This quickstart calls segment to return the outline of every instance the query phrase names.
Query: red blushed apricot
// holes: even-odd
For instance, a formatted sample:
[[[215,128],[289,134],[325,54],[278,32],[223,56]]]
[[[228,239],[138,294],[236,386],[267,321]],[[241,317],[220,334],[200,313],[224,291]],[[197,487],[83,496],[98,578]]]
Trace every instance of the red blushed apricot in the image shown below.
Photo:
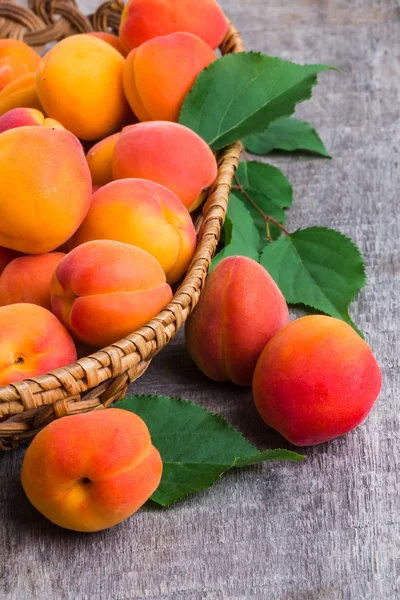
[[[124,48],[118,36],[107,32],[91,32],[87,35],[90,35],[102,40],[110,45],[114,48],[124,57],[126,57],[127,53]]]
[[[24,108],[16,108],[11,110],[0,116],[0,133],[9,129],[12,129],[16,127],[29,126],[46,126],[54,128],[64,129],[61,124],[54,120],[49,118],[45,118],[42,112],[36,109],[23,107]]]
[[[38,97],[36,89],[36,73],[34,72],[23,75],[10,83],[0,91],[0,116],[13,109],[25,107],[39,110],[43,113],[43,109]]]
[[[162,461],[159,453],[152,443],[146,424],[134,413],[117,408],[66,417],[53,421],[37,435],[26,451],[21,474],[21,479],[24,490],[31,503],[46,517],[55,524],[65,528],[83,532],[93,532],[112,527],[136,512],[153,493],[159,485],[162,472]]]
[[[6,385],[10,383],[37,376],[70,364],[76,360],[76,350],[71,337],[65,328],[52,313],[39,306],[31,304],[14,304],[0,308],[0,385]]]
[[[0,39],[0,91],[17,78],[30,72],[34,72],[39,64],[40,57],[35,51],[22,41],[11,39]]]
[[[136,246],[145,250],[155,257],[167,275],[167,281],[171,284],[179,280],[185,272],[192,258],[196,244],[196,234],[190,215],[177,196],[166,188],[156,183],[141,179],[120,179],[100,188],[92,197],[90,209],[83,223],[71,240],[71,248],[92,240],[110,239]]]
[[[16,258],[22,255],[19,252],[12,250],[8,248],[0,247],[0,275],[1,275],[7,265]]]
[[[42,58],[38,67],[36,80],[38,96],[48,116],[57,120],[67,129],[83,140],[92,141],[101,139],[120,129],[127,116],[128,109],[122,85],[122,74],[124,59],[118,51],[102,40],[88,34],[80,34],[68,37],[59,42]]]
[[[217,176],[217,165],[214,155],[206,142],[190,129],[179,124],[166,121],[152,121],[131,126],[123,131],[121,136],[117,137],[112,156],[112,169],[115,180],[132,177],[151,180],[166,187],[176,194],[188,210],[195,210],[202,198],[205,190],[209,188]]]
[[[65,130],[47,127],[25,126],[7,130],[0,134],[0,245],[29,254],[42,254],[52,251],[71,237],[83,220],[89,208],[91,193],[91,177],[81,145],[73,134]]]
[[[365,419],[372,408],[380,392],[382,379],[381,372],[371,349],[349,325],[337,319],[319,315],[300,318],[281,330],[266,346],[259,360],[254,374],[253,391],[256,406],[265,423],[278,431],[293,444],[300,446],[312,445],[328,441],[351,431]]]
[[[113,180],[112,165],[114,149],[121,133],[116,133],[102,140],[93,146],[86,155],[87,162],[91,173],[93,185],[96,186],[102,186],[112,181]]]
[[[198,36],[214,50],[218,47],[227,33],[228,23],[223,11],[215,0],[129,0],[125,7],[122,15],[119,34],[123,45],[126,49],[131,50],[153,38],[177,32],[187,32]]]
[[[0,306],[21,303],[37,304],[51,311],[50,288],[51,280],[54,272],[58,264],[65,254],[61,252],[55,252],[47,254],[24,256],[15,259],[7,265],[0,277]]]
[[[54,274],[51,289],[52,308],[54,313],[68,329],[75,339],[96,347],[108,346],[135,331],[160,312],[172,298],[172,290],[165,280],[165,274],[155,259],[145,251],[131,245],[109,240],[97,240],[79,246],[70,252],[59,264]]]
[[[283,327],[289,323],[289,312],[283,296],[274,281],[263,267],[251,259],[240,256],[234,256],[222,260],[208,277],[197,306],[187,320],[185,327],[186,342],[189,352],[199,369],[208,377],[218,382],[231,381],[237,385],[250,386],[257,361],[267,342]]]
[[[126,96],[133,111],[140,121],[157,120],[177,121],[183,101],[201,71],[216,59],[216,55],[205,42],[196,36],[189,33],[179,32],[152,39],[131,51],[126,60],[123,72],[123,83]]]

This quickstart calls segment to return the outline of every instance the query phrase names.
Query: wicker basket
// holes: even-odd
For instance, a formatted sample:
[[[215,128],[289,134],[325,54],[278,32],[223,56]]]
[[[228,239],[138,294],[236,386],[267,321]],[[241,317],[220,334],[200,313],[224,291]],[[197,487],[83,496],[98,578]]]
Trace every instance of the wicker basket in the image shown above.
[[[153,356],[163,348],[175,335],[197,303],[218,241],[225,216],[232,178],[238,163],[241,149],[239,142],[220,152],[218,158],[218,176],[210,190],[204,207],[202,216],[196,224],[198,239],[195,255],[184,279],[168,306],[142,328],[116,343],[87,357],[79,359],[75,364],[35,378],[0,387],[0,450],[12,449],[22,441],[31,438],[42,428],[56,418],[107,407],[124,396],[128,385],[142,375]],[[34,0],[30,3],[31,11],[8,0],[0,0],[0,37],[20,38],[40,52],[46,44],[79,32],[100,31],[117,32],[124,3],[119,0],[102,4],[93,15],[85,16],[81,13],[73,0]],[[243,51],[243,45],[237,30],[230,24],[228,33],[220,48],[223,54]]]

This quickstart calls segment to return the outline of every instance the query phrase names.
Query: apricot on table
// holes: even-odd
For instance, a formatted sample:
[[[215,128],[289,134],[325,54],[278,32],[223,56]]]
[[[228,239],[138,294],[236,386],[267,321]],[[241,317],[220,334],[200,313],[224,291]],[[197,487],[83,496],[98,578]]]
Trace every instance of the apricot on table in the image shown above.
[[[43,254],[51,251],[58,247],[71,237],[83,220],[89,208],[91,193],[91,177],[81,145],[75,136],[66,130],[47,127],[25,126],[7,130],[0,134],[0,245],[29,254]]]
[[[227,32],[228,22],[219,4],[214,0],[129,0],[125,6],[122,15],[119,34],[123,45],[126,49],[131,50],[139,46],[150,39],[176,32],[186,32],[197,35],[214,50],[219,46]]]
[[[244,386],[251,385],[254,371],[257,361],[267,342],[283,327],[289,323],[289,314],[285,299],[274,281],[265,269],[252,259],[241,256],[233,256],[222,260],[208,276],[197,306],[186,321],[185,330],[186,343],[190,354],[198,367],[208,377],[218,382],[231,381],[236,384]]]
[[[122,134],[116,138],[113,152],[111,153],[113,174],[115,179],[134,177],[152,180],[168,188],[178,196],[186,208],[190,211],[194,210],[202,200],[206,191],[216,179],[217,173],[217,165],[215,157],[207,143],[192,130],[180,124],[166,121],[152,121],[137,124],[123,130]],[[105,166],[102,172],[107,172]]]
[[[139,248],[126,244],[109,240],[98,240],[81,245],[70,252],[58,265],[54,274],[51,289],[52,308],[54,313],[67,328],[76,340],[98,347],[110,345],[138,329],[162,310],[172,298],[171,288],[166,282],[165,275],[159,264],[150,254]]]
[[[29,72],[10,83],[0,91],[0,116],[9,111],[16,108],[20,108],[24,107],[29,108],[36,109],[43,112],[43,108],[39,100],[36,89],[36,72]]]
[[[22,256],[11,261],[5,268],[0,276],[0,306],[21,303],[37,304],[51,311],[50,286],[53,274],[58,264],[65,255],[63,252],[54,252],[46,254]]]
[[[183,32],[179,32],[151,39],[129,53],[126,59],[123,74],[123,83],[126,96],[131,108],[140,121],[157,120],[177,121],[185,97],[193,85],[200,72],[216,59],[216,55],[204,41],[195,35]]]
[[[76,350],[72,338],[65,328],[51,312],[40,306],[24,303],[0,307],[0,385],[6,385],[10,383],[34,377],[73,363],[76,359]]]
[[[35,71],[40,60],[40,56],[29,46],[20,40],[12,39],[0,39],[0,91],[17,78],[27,73]]]
[[[47,118],[38,109],[22,107],[20,108],[16,108],[9,111],[0,116],[0,133],[12,128],[26,126],[46,126],[64,129],[63,126],[53,119]]]
[[[38,511],[54,523],[64,528],[82,532],[93,532],[112,527],[130,516],[144,504],[158,487],[162,472],[162,462],[159,452],[152,444],[147,426],[137,414],[120,409],[113,408],[60,418],[44,428],[34,439],[26,452],[22,466],[21,479],[25,494]]]
[[[48,116],[57,120],[67,129],[83,140],[98,140],[111,134],[120,129],[128,113],[128,107],[124,94],[122,82],[122,73],[125,60],[117,50],[104,41],[88,34],[79,34],[64,39],[55,45],[41,60],[38,67],[36,80],[38,96]]]
[[[318,315],[300,318],[281,330],[266,346],[261,355],[254,374],[253,391],[256,406],[265,423],[280,432],[287,440],[298,446],[312,445],[328,441],[349,432],[360,424],[368,415],[380,393],[382,378],[380,369],[369,346],[346,322],[330,317]]]
[[[114,181],[100,188],[92,197],[90,208],[87,216],[71,241],[71,248],[92,240],[114,240],[142,248],[156,258],[166,274],[168,283],[172,284],[180,279],[188,267],[196,247],[196,233],[189,213],[177,196],[165,187],[151,181],[131,178]]]

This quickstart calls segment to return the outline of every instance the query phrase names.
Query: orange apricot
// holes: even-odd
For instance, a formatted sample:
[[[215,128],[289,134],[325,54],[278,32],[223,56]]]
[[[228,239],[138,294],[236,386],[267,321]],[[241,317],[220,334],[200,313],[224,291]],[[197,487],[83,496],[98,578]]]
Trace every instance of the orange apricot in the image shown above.
[[[96,186],[102,186],[112,181],[113,180],[112,165],[114,149],[121,134],[120,132],[103,139],[92,147],[88,152],[86,156],[87,162],[91,173],[93,185]]]
[[[176,32],[186,32],[197,35],[214,50],[219,46],[227,32],[228,22],[219,4],[214,0],[129,0],[125,6],[122,15],[119,34],[122,43],[126,49],[131,50],[139,46],[150,39]]]
[[[153,121],[137,124],[123,130],[122,134],[116,138],[113,152],[111,153],[113,174],[115,179],[134,177],[152,180],[168,188],[178,196],[186,208],[190,211],[194,210],[199,204],[204,196],[204,192],[210,187],[217,175],[217,165],[215,157],[206,142],[190,129],[179,124],[166,121]]]
[[[12,128],[24,126],[45,126],[63,129],[62,125],[53,119],[47,118],[37,109],[22,107],[24,108],[16,108],[9,111],[0,116],[0,133]]]
[[[166,188],[156,183],[141,179],[121,179],[110,183],[102,187],[92,196],[91,205],[87,216],[71,241],[71,248],[92,240],[110,239],[136,246],[145,250],[155,257],[165,272],[168,283],[172,284],[179,280],[187,269],[195,249],[196,241],[196,234],[190,215],[177,196]]]
[[[139,328],[161,311],[172,298],[171,288],[166,282],[165,275],[159,264],[150,254],[139,248],[131,245],[109,240],[97,240],[78,246],[62,259],[56,268],[51,286],[51,296],[53,312],[67,328],[76,340],[98,347],[110,345]]]
[[[159,452],[152,444],[147,426],[137,414],[120,409],[110,409],[65,417],[52,422],[37,435],[27,450],[24,458],[21,479],[24,490],[31,503],[48,519],[59,526],[81,532],[94,532],[114,526],[130,516],[139,509],[158,487],[162,472],[162,462]]]
[[[40,306],[22,303],[0,307],[0,385],[6,385],[10,383],[37,376],[72,363],[76,360],[76,350],[72,339],[66,329],[51,312]]]
[[[32,72],[21,76],[10,83],[0,91],[0,116],[13,109],[25,107],[39,110],[43,113],[43,109],[38,97],[36,89],[36,72]]]
[[[48,116],[57,120],[67,129],[83,140],[98,140],[120,129],[127,115],[128,109],[122,85],[122,74],[124,59],[118,51],[102,40],[87,34],[82,34],[69,37],[56,44],[41,60],[37,72],[37,90],[39,98]]]
[[[124,57],[126,57],[127,53],[122,44],[118,36],[108,32],[91,32],[88,34],[104,41],[109,44],[114,48]]]
[[[0,91],[13,81],[22,75],[35,71],[40,60],[40,56],[35,51],[22,41],[13,39],[0,39]]]
[[[126,60],[123,72],[123,83],[126,96],[133,111],[140,121],[157,120],[177,121],[183,101],[201,71],[216,59],[216,55],[202,39],[190,33],[180,32],[151,39],[130,52]]]

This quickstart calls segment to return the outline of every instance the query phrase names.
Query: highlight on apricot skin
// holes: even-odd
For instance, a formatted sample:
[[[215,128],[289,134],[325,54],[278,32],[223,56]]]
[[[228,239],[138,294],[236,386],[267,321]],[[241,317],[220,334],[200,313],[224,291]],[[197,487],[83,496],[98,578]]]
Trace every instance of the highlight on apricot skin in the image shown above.
[[[135,513],[149,498],[157,488],[161,480],[162,464],[160,454],[152,444],[147,426],[137,414],[120,409],[113,408],[105,410],[70,416],[53,421],[38,434],[27,449],[22,466],[21,479],[24,490],[31,503],[47,518],[58,526],[81,532],[94,532],[112,527]]]
[[[0,91],[17,78],[30,72],[34,72],[39,64],[40,57],[35,51],[22,41],[11,39],[0,39]]]
[[[0,307],[0,386],[40,375],[61,367],[67,366],[76,360],[76,349],[71,337],[65,328],[51,312],[40,306],[24,303]]]
[[[253,393],[256,406],[265,423],[279,432],[290,442],[299,446],[313,445],[333,439],[354,429],[367,417],[380,392],[382,380],[381,371],[369,346],[346,322],[330,317],[317,315],[300,318],[281,330],[266,346],[257,364],[253,381]]]
[[[63,252],[53,252],[53,253],[38,255],[22,256],[11,261],[4,269],[0,276],[0,306],[21,303],[29,303],[39,305],[51,311],[50,286],[53,274],[58,264],[65,255]]]
[[[150,39],[176,32],[187,32],[198,36],[214,50],[221,44],[227,32],[228,22],[219,4],[214,0],[130,0],[125,5],[122,16],[119,33],[122,43],[126,49],[131,50],[139,46]]]
[[[166,188],[152,181],[131,178],[114,181],[100,188],[92,197],[89,211],[81,226],[71,240],[71,248],[92,240],[114,240],[136,246],[150,253],[159,263],[166,274],[168,283],[175,283],[183,276],[192,258],[196,244],[196,233],[189,213],[177,196]]]
[[[135,331],[160,312],[172,298],[171,288],[166,282],[165,274],[153,256],[138,247],[110,240],[96,240],[77,247],[61,260],[54,273],[51,288],[52,309],[54,313],[67,328],[76,340],[98,347],[108,346]]]
[[[10,83],[0,91],[0,116],[13,109],[22,107],[36,109],[43,112],[43,108],[39,100],[36,89],[36,72],[31,72],[21,76]]]
[[[124,65],[124,59],[119,52],[109,44],[98,38],[87,34],[80,34],[66,38],[59,42],[42,58],[38,67],[36,80],[38,96],[48,116],[58,121],[67,129],[83,140],[96,141],[109,135],[121,128],[128,113],[128,107],[124,94],[122,82],[122,72]]]
[[[88,152],[86,156],[87,161],[92,177],[92,182],[94,186],[102,186],[112,181],[113,177],[112,167],[113,163],[113,157],[115,146],[121,134],[120,132],[117,133],[105,138],[93,146]]]
[[[25,126],[7,130],[0,134],[0,245],[28,254],[42,254],[52,251],[69,239],[82,222],[89,208],[91,193],[91,177],[81,145],[73,134],[65,130],[47,127]]]
[[[115,179],[120,179],[132,177],[151,180],[168,188],[178,196],[186,208],[190,211],[194,210],[202,200],[205,191],[209,188],[216,178],[217,174],[217,165],[215,157],[207,143],[192,130],[177,123],[165,121],[153,121],[137,124],[123,130],[122,134],[115,139],[114,150],[111,154],[112,162],[112,171]],[[105,174],[107,169],[103,167]]]
[[[231,381],[237,385],[246,386],[251,384],[256,363],[267,342],[283,327],[289,323],[289,314],[285,299],[274,281],[265,269],[252,259],[241,256],[233,256],[222,260],[208,276],[197,306],[187,320],[185,327],[185,338],[189,353],[200,370],[209,378],[218,382]]]
[[[133,111],[140,121],[157,120],[177,121],[183,101],[201,71],[216,59],[216,55],[204,41],[195,35],[183,32],[179,32],[151,39],[130,52],[125,62],[123,73],[123,85],[127,99]]]

